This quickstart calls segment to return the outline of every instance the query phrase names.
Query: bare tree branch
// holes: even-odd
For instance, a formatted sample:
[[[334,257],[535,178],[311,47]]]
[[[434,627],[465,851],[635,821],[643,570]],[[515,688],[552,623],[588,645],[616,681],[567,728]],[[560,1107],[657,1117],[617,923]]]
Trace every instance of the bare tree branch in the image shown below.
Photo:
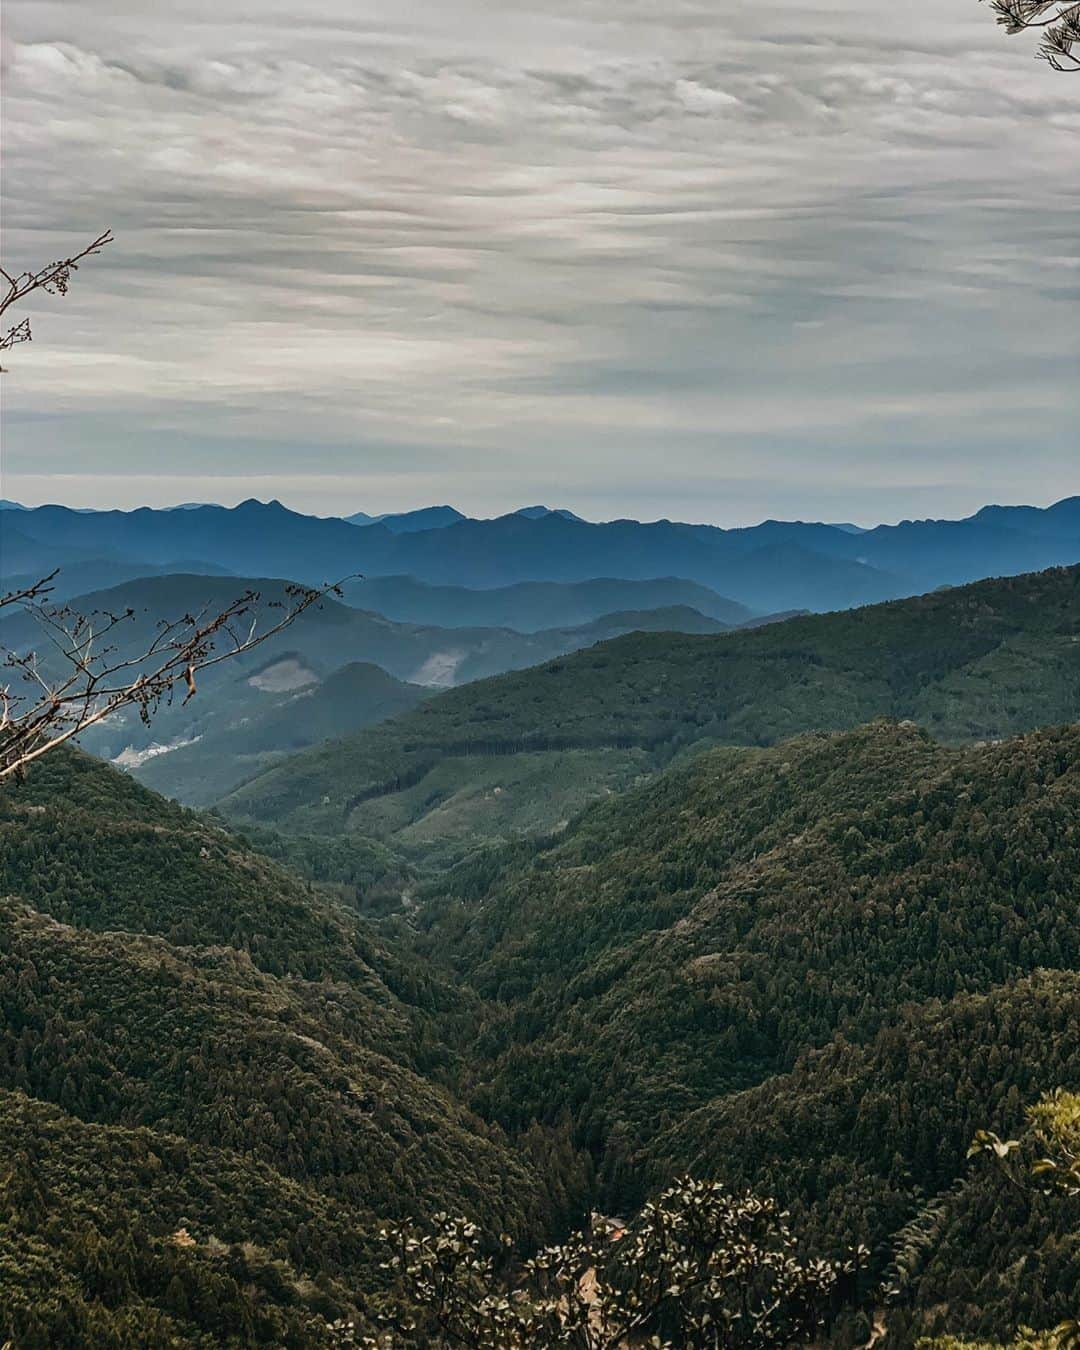
[[[162,703],[171,703],[178,685],[184,687],[184,704],[196,695],[198,673],[254,649],[292,624],[302,614],[330,594],[339,595],[342,582],[316,588],[289,583],[285,588],[286,601],[270,601],[270,607],[284,611],[269,628],[258,628],[259,592],[248,590],[214,615],[206,609],[158,624],[155,636],[133,653],[122,653],[116,642],[104,642],[135,616],[135,610],[86,616],[68,607],[49,605],[47,598],[54,573],[34,585],[0,598],[0,607],[13,607],[34,617],[53,648],[50,661],[43,662],[36,651],[18,651],[0,646],[0,663],[12,676],[0,689],[0,781],[22,772],[30,763],[124,708],[135,707],[146,725]]]
[[[69,257],[53,262],[38,270],[12,274],[0,266],[0,280],[6,287],[0,295],[0,315],[4,314],[9,307],[21,301],[34,291],[42,290],[49,294],[66,295],[69,287],[71,275],[82,261],[97,254],[114,239],[110,230],[106,230],[79,252]],[[5,331],[0,331],[0,350],[5,350],[32,339],[30,320],[25,317]]]
[[[250,651],[290,626],[302,614],[329,594],[340,594],[340,583],[316,588],[292,584],[285,586],[285,601],[270,601],[270,607],[283,611],[277,621],[260,632],[256,610],[261,595],[250,589],[214,615],[208,606],[195,614],[158,622],[156,634],[133,651],[122,651],[115,637],[136,612],[82,614],[71,608],[50,603],[56,570],[32,584],[0,596],[0,617],[9,618],[21,611],[34,617],[48,645],[48,661],[35,652],[0,647],[0,664],[11,676],[0,688],[0,781],[21,773],[33,761],[125,708],[134,706],[145,724],[182,684],[185,704],[197,694],[196,674]],[[96,255],[113,240],[108,229],[80,251],[35,271],[12,273],[0,266],[0,315],[35,291],[64,296],[68,291],[71,275],[83,260]],[[30,321],[25,318],[0,335],[0,351],[31,339]]]

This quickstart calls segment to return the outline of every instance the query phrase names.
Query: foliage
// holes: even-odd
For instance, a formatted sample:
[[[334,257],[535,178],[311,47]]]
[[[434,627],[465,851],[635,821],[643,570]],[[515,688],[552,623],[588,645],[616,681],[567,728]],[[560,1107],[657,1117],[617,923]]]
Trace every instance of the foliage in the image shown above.
[[[578,1225],[588,1204],[628,1213],[683,1174],[715,1177],[702,1194],[738,1206],[750,1192],[787,1232],[766,1275],[867,1246],[866,1280],[899,1290],[885,1306],[881,1350],[947,1332],[999,1342],[1018,1325],[1052,1327],[1080,1304],[1080,1247],[1067,1186],[1003,1187],[987,1169],[966,1169],[965,1150],[978,1127],[1015,1138],[1027,1104],[1058,1085],[1079,1082],[1080,730],[1072,726],[968,748],[946,748],[914,726],[881,720],[852,732],[807,735],[777,747],[710,749],[592,807],[556,835],[480,852],[415,896],[407,915],[375,924],[356,913],[392,857],[354,835],[321,855],[317,834],[276,841],[260,826],[254,842],[325,876],[352,868],[361,897],[300,881],[217,820],[195,816],[84,756],[57,752],[0,800],[0,1127],[18,1150],[15,1174],[41,1176],[46,1200],[21,1199],[0,1216],[0,1271],[13,1292],[4,1334],[23,1344],[320,1344],[329,1333],[434,1343],[430,1324],[401,1332],[410,1272],[379,1270],[371,1233],[408,1231],[429,1252],[431,1211],[472,1215],[479,1231],[510,1233],[510,1249],[460,1229],[487,1285],[477,1303],[540,1339],[583,1298],[571,1273],[595,1269],[619,1296],[648,1287],[618,1263],[636,1249],[597,1226],[533,1268],[528,1258]],[[822,1345],[864,1344],[871,1331],[869,1309],[837,1300]],[[680,1346],[697,1334],[668,1306],[646,1332]],[[1067,1141],[1071,1107],[1063,1095],[1031,1123]],[[147,1228],[134,1266],[126,1254],[133,1211]],[[1068,1152],[1048,1144],[1037,1151],[1065,1174]],[[607,1334],[592,1291],[593,1319],[580,1335]]]
[[[380,1284],[377,1237],[357,1222],[354,1211],[264,1165],[217,1146],[194,1145],[179,1136],[144,1128],[95,1125],[17,1092],[0,1090],[0,1125],[5,1143],[0,1179],[0,1342],[25,1350],[82,1345],[100,1347],[324,1344],[326,1320],[358,1313],[353,1288],[361,1271],[368,1290]]]
[[[451,1052],[432,1037],[432,1015],[457,1001],[416,959],[394,956],[355,915],[330,903],[235,839],[84,756],[58,751],[0,798],[0,1111],[7,1161],[51,1181],[28,1229],[8,1234],[0,1333],[23,1344],[318,1344],[313,1327],[356,1305],[343,1288],[376,1289],[365,1233],[387,1219],[421,1215],[432,1203],[464,1208],[517,1237],[553,1231],[578,1209],[587,1186],[588,1166],[558,1131],[538,1132],[531,1153],[461,1107],[441,1084]],[[125,1276],[112,1317],[81,1274],[84,1246],[110,1248],[109,1263],[126,1262],[126,1224],[136,1215],[155,1216],[144,1264]],[[228,1277],[240,1286],[239,1306],[226,1277],[230,1247],[250,1242],[263,1250]],[[197,1247],[176,1253],[168,1237],[186,1227]],[[213,1308],[228,1306],[240,1322],[216,1322]],[[339,1282],[325,1299],[316,1292],[327,1280]]]
[[[419,917],[431,932],[425,950],[483,998],[473,1102],[511,1127],[571,1110],[585,1142],[627,1154],[708,1100],[791,1068],[800,1054],[833,1038],[873,1036],[904,1004],[985,991],[1043,967],[1072,969],[1080,962],[1080,842],[1071,824],[1080,808],[1080,732],[1070,728],[976,749],[946,750],[912,728],[881,723],[844,735],[807,737],[769,751],[715,750],[587,813],[557,841],[465,865],[429,891]]]
[[[1074,51],[1074,47],[1080,46],[1080,5],[1074,0],[992,0],[992,8],[1000,25],[1012,36],[1032,30],[1039,33],[1038,56],[1049,63],[1054,70],[1063,73],[1080,73],[1080,58]]]
[[[1080,1196],[1080,1095],[1059,1089],[1045,1095],[1026,1111],[1029,1133],[1039,1155],[1030,1166],[1030,1173],[1045,1187],[1071,1197]],[[987,1157],[997,1164],[1014,1185],[1022,1185],[1013,1166],[1006,1166],[1024,1155],[1023,1143],[1016,1139],[1003,1140],[993,1131],[981,1129],[976,1134],[968,1152],[969,1158]]]
[[[413,1310],[408,1319],[387,1315],[393,1331],[366,1343],[393,1346],[459,1346],[477,1350],[545,1350],[556,1347],[604,1350],[645,1343],[660,1350],[741,1347],[769,1350],[811,1341],[824,1329],[836,1304],[853,1290],[863,1252],[845,1261],[800,1260],[785,1216],[772,1201],[730,1193],[715,1183],[685,1179],[674,1184],[629,1223],[594,1215],[590,1231],[574,1233],[564,1244],[543,1249],[504,1278],[475,1224],[440,1213],[426,1232],[399,1226],[384,1232],[403,1305]]]
[[[1072,1197],[1080,1196],[1080,1094],[1058,1089],[1043,1098],[1028,1110],[1028,1121],[1034,1133],[1041,1155],[1032,1168],[1033,1175],[1043,1184]]]
[[[977,1342],[963,1340],[950,1336],[930,1338],[922,1338],[916,1342],[915,1350],[1072,1350],[1071,1344],[1060,1337],[1055,1332],[1037,1333],[1026,1328],[1017,1333],[1017,1337],[1005,1345],[983,1341]]]

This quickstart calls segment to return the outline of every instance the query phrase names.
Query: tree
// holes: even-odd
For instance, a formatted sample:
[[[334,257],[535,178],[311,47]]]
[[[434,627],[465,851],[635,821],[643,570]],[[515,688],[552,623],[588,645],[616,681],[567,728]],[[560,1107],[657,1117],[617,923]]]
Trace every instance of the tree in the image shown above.
[[[847,1261],[800,1260],[786,1218],[774,1201],[730,1192],[717,1182],[681,1180],[627,1224],[594,1215],[590,1231],[574,1233],[565,1244],[545,1249],[506,1276],[501,1275],[498,1254],[469,1220],[436,1214],[430,1229],[419,1233],[405,1225],[384,1231],[401,1302],[410,1315],[383,1315],[386,1331],[369,1336],[341,1322],[332,1328],[338,1344],[377,1347],[461,1347],[465,1350],[552,1350],[556,1347],[602,1350],[641,1345],[663,1350],[772,1350],[812,1342],[853,1287],[866,1254],[862,1248]]]
[[[0,646],[0,666],[9,672],[9,680],[0,687],[0,782],[24,770],[34,760],[126,707],[135,707],[145,724],[162,704],[171,702],[179,685],[185,703],[196,695],[198,673],[257,647],[289,626],[302,613],[330,593],[340,594],[339,583],[316,588],[288,583],[284,600],[267,603],[278,617],[267,627],[259,628],[260,593],[250,588],[217,613],[209,609],[158,622],[153,640],[133,651],[115,641],[136,611],[81,613],[73,608],[48,603],[56,572],[24,589],[0,595],[0,617],[19,609],[35,616],[46,642],[45,657],[37,650],[17,651]]]
[[[978,1130],[968,1152],[968,1158],[988,1160],[1013,1187],[1024,1193],[1037,1189],[1073,1200],[1080,1198],[1080,1095],[1060,1088],[1045,1095],[1026,1111],[1028,1129],[1022,1139],[1002,1139],[992,1131]],[[1009,1347],[979,1345],[950,1338],[920,1341],[916,1350],[1078,1350],[1080,1346],[1080,1319],[1070,1318],[1049,1331],[1037,1333],[1023,1327]]]
[[[58,569],[26,586],[0,595],[0,620],[22,611],[31,613],[40,625],[46,645],[46,658],[36,651],[15,651],[0,645],[0,664],[10,672],[10,680],[0,685],[0,781],[22,772],[31,762],[123,708],[134,706],[145,722],[182,685],[185,703],[195,695],[197,673],[262,644],[331,592],[337,594],[341,583],[316,587],[287,585],[284,601],[272,602],[275,622],[260,629],[258,618],[259,592],[248,590],[216,614],[208,609],[159,622],[153,640],[136,650],[119,645],[123,624],[134,617],[134,610],[85,614],[49,602]],[[80,251],[37,270],[10,273],[0,266],[0,278],[8,287],[0,300],[0,315],[35,291],[64,296],[81,262],[100,253],[114,239],[108,229]],[[0,351],[32,339],[30,319],[24,318],[0,334]]]
[[[0,301],[0,316],[13,305],[22,301],[30,294],[38,290],[62,296],[67,294],[72,273],[77,270],[81,262],[100,253],[102,249],[113,241],[111,230],[106,230],[77,254],[55,261],[40,269],[13,274],[0,267],[0,278],[7,284],[7,289]],[[0,335],[0,350],[5,350],[31,340],[32,334],[29,317],[25,317]]]
[[[1061,0],[992,0],[992,7],[998,22],[1012,36],[1031,30],[1041,33],[1036,54],[1061,73],[1080,73],[1080,56],[1073,50],[1080,47],[1080,3],[1070,0],[1066,3]]]
[[[1030,1140],[1039,1156],[1030,1165],[1030,1176],[1038,1179],[1043,1188],[1073,1198],[1080,1197],[1080,1094],[1060,1089],[1046,1094],[1026,1112]],[[968,1151],[968,1158],[987,1157],[996,1164],[1011,1184],[1024,1189],[1030,1184],[1024,1174],[1024,1142],[1015,1139],[1003,1140],[991,1131],[979,1130]]]

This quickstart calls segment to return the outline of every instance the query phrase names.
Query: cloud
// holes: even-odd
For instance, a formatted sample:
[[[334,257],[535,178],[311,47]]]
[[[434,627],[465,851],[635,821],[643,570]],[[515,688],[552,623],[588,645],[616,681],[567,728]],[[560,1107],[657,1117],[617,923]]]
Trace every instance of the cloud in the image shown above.
[[[36,343],[13,356],[7,381],[6,496],[38,492],[53,473],[76,501],[113,501],[120,475],[138,475],[139,500],[171,500],[180,463],[193,479],[184,498],[211,496],[216,474],[304,488],[308,507],[389,509],[437,498],[492,511],[536,495],[605,505],[605,514],[684,514],[721,520],[780,513],[781,497],[800,515],[911,514],[934,492],[941,511],[1075,489],[1077,190],[1064,168],[1076,155],[1077,93],[1001,35],[975,0],[943,10],[936,0],[813,0],[762,7],[617,0],[419,3],[399,17],[374,4],[323,0],[302,18],[283,1],[188,0],[157,16],[133,0],[94,14],[73,0],[9,0],[5,125],[7,247],[20,263],[48,257],[109,222],[118,243],[77,277],[71,296],[35,306]],[[901,456],[922,467],[923,480],[897,468]]]

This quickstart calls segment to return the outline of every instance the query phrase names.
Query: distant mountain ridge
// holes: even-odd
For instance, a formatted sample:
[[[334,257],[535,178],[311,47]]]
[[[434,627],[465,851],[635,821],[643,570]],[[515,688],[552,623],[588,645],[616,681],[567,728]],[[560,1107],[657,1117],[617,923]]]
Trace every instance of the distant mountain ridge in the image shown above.
[[[450,505],[440,505],[399,513],[390,513],[373,516],[358,512],[345,518],[349,523],[364,527],[378,524],[397,533],[409,533],[421,530],[445,528],[468,518]]]
[[[565,508],[550,508],[544,505],[536,505],[518,509],[514,514],[529,519],[542,519],[547,516],[552,515],[565,519],[584,523],[582,517]]]
[[[360,511],[344,517],[349,523],[364,527],[380,523],[395,533],[409,533],[427,529],[440,529],[474,518],[466,515],[452,506],[444,504],[401,512],[373,515]],[[565,508],[552,509],[542,505],[521,508],[512,513],[528,519],[540,519],[549,515],[556,515],[564,519],[580,521],[581,517]]]
[[[1047,508],[989,507],[962,521],[909,521],[856,533],[833,525],[769,520],[756,526],[730,530],[665,521],[588,523],[553,511],[536,518],[516,513],[490,520],[460,520],[432,529],[373,522],[360,529],[346,521],[300,515],[275,502],[247,501],[234,508],[196,507],[182,511],[80,512],[52,505],[18,513],[19,567],[2,560],[13,551],[0,543],[0,562],[6,573],[28,571],[31,559],[50,571],[59,551],[69,566],[84,558],[138,560],[158,565],[190,557],[243,575],[277,575],[314,583],[362,572],[367,577],[408,575],[425,582],[486,589],[535,581],[571,583],[601,577],[641,580],[674,576],[692,581],[759,612],[798,609],[821,611],[880,601],[994,575],[1010,575],[1080,561],[1080,498],[1073,497]]]
[[[477,588],[438,585],[408,576],[365,577],[345,584],[344,595],[349,604],[376,611],[396,621],[452,626],[505,626],[523,632],[589,624],[619,611],[688,607],[732,627],[757,619],[751,610],[701,585],[675,577],[629,580],[601,577],[578,582],[521,582],[507,587]]]

